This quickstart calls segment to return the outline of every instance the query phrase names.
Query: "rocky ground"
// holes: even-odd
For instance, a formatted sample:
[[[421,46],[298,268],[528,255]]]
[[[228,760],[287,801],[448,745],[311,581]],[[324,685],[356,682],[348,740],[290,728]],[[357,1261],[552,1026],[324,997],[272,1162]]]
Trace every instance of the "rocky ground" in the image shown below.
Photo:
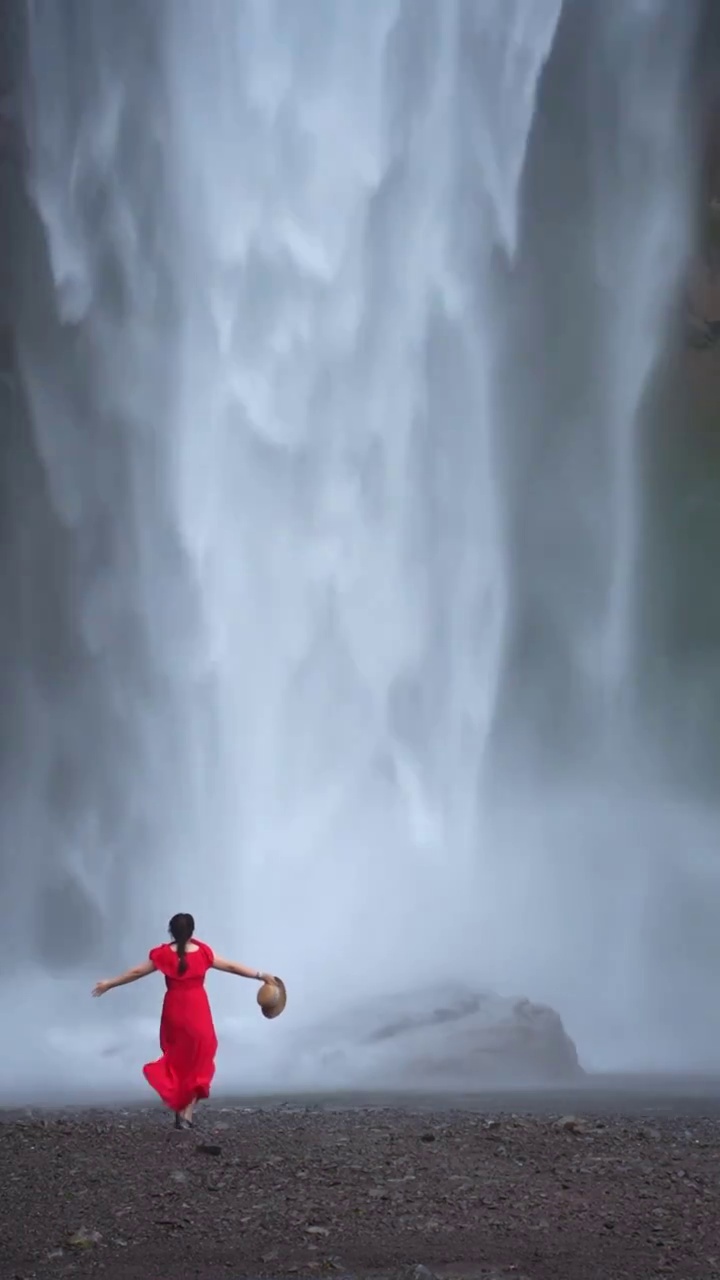
[[[430,1274],[465,1280],[637,1280],[662,1276],[685,1280],[720,1278],[720,1118],[696,1107],[683,1111],[569,1116],[367,1106],[339,1109],[295,1105],[266,1108],[208,1106],[193,1133],[177,1133],[160,1110],[4,1114],[0,1128],[0,1275],[3,1280],[104,1276],[111,1280],[195,1280],[258,1276],[377,1276],[430,1280]]]

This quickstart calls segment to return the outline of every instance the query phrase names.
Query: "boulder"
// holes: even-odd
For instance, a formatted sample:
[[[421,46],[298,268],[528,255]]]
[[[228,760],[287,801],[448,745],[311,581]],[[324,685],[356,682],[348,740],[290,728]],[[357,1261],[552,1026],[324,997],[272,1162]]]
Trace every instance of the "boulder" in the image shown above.
[[[489,992],[419,992],[380,998],[374,1003],[347,1009],[340,1020],[313,1028],[309,1038],[326,1071],[348,1086],[472,1089],[487,1087],[575,1083],[584,1077],[575,1046],[555,1009],[520,998],[505,998]]]

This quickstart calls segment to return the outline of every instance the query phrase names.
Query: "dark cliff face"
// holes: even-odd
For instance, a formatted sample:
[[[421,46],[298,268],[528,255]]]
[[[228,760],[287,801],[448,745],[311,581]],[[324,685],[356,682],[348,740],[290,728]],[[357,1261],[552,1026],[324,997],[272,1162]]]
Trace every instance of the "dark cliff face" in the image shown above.
[[[5,0],[0,18],[0,396],[6,402],[11,394],[13,362],[12,318],[16,308],[18,283],[17,275],[18,259],[17,249],[24,213],[22,174],[22,149],[20,119],[20,82],[24,36],[24,7],[21,0]]]
[[[688,270],[688,307],[690,315],[688,333],[688,345],[696,352],[706,351],[716,346],[720,338],[720,94],[713,95],[700,112],[696,128],[697,146],[696,181],[697,188],[696,244]]]
[[[692,352],[707,352],[715,346],[720,338],[720,5],[706,1],[699,26],[693,101],[691,105],[692,119],[691,142],[693,146],[697,207],[695,248],[688,268],[688,344]],[[704,381],[703,367],[707,362],[691,358],[688,365],[692,381]],[[708,385],[706,395],[712,391]]]
[[[720,5],[713,0],[703,6],[689,108],[688,142],[691,152],[695,221],[684,284],[678,295],[678,322],[648,396],[645,440],[648,547],[643,578],[647,604],[644,657],[648,704],[666,709],[654,712],[658,733],[669,743],[674,780],[715,800],[720,759],[720,663],[720,594],[717,570],[717,549],[720,544]]]

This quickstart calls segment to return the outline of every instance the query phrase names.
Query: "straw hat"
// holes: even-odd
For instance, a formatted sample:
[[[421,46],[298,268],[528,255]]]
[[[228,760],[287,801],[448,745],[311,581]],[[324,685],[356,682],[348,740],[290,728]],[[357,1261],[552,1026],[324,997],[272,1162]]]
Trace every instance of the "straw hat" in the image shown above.
[[[263,983],[257,993],[257,1001],[264,1017],[271,1019],[280,1015],[285,1008],[287,998],[285,985],[281,979],[276,976],[273,983]]]

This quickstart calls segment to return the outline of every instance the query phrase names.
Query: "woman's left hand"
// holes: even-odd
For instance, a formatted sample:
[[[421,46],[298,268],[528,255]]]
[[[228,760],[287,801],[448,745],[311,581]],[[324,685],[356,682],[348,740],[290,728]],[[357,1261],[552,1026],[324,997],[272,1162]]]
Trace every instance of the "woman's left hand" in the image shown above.
[[[111,987],[111,983],[107,980],[102,980],[95,985],[92,991],[92,997],[99,997],[106,993]]]

